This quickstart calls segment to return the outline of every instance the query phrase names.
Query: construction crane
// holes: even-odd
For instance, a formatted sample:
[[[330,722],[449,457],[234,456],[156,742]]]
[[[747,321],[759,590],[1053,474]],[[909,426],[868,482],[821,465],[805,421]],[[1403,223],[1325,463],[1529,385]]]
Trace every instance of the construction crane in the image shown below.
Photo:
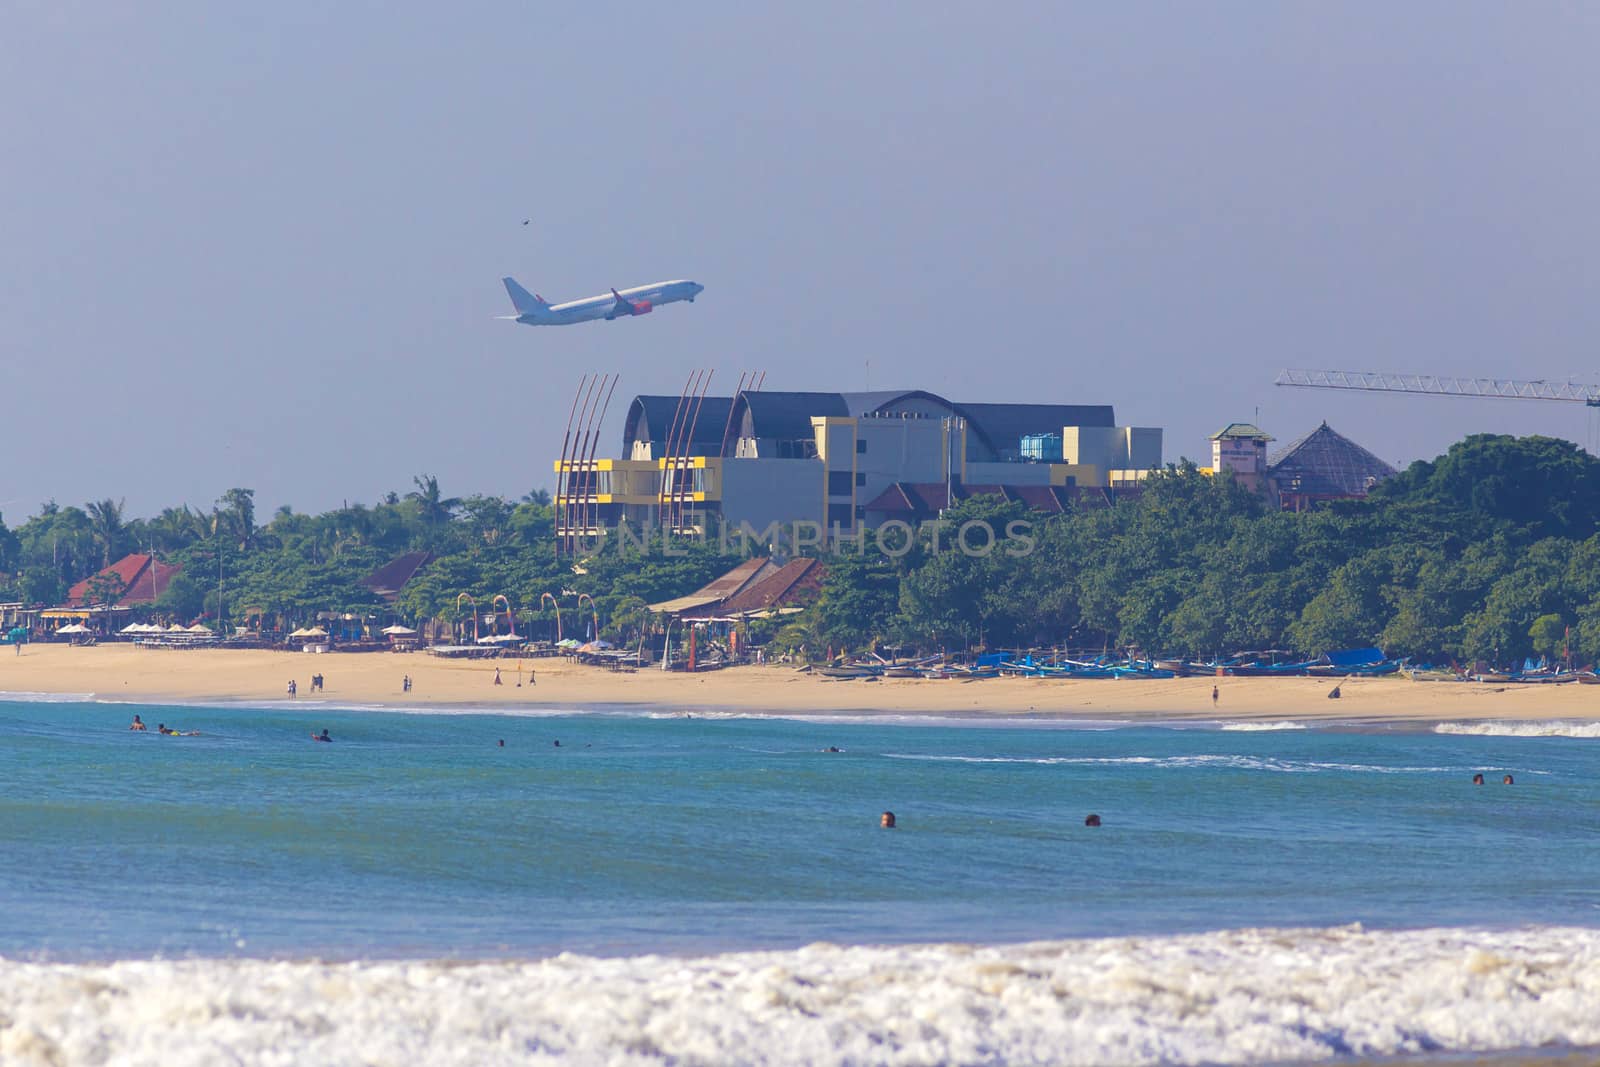
[[[1391,373],[1324,370],[1287,369],[1280,373],[1275,382],[1278,386],[1382,392],[1396,392],[1461,397],[1539,400],[1578,402],[1592,408],[1600,408],[1600,385],[1568,381],[1520,380],[1497,378],[1471,378]]]

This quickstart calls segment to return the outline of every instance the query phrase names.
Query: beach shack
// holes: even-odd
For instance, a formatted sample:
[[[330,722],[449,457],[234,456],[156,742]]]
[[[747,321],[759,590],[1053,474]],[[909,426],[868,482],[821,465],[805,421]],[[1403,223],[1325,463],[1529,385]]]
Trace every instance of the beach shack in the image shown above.
[[[160,562],[149,554],[133,553],[72,586],[63,604],[39,612],[42,623],[53,632],[70,625],[80,625],[96,634],[109,635],[136,617],[147,617],[181,567]]]

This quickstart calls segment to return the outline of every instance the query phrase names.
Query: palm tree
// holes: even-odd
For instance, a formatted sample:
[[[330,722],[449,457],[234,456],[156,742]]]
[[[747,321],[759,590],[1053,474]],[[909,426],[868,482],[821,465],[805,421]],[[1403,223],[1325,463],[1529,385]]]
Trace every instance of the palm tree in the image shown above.
[[[253,489],[234,488],[227,491],[217,502],[221,522],[241,551],[248,551],[255,539]]]
[[[550,505],[553,500],[549,491],[540,487],[528,493],[523,496],[522,502],[542,507]]]
[[[102,567],[110,567],[113,551],[120,551],[125,532],[122,514],[125,501],[113,501],[108,499],[96,502],[89,502],[86,507],[90,522],[91,534],[102,555]]]
[[[449,521],[454,511],[461,503],[460,498],[443,498],[436,477],[431,475],[420,475],[413,478],[417,490],[407,494],[407,499],[416,502],[419,518],[431,531]]]

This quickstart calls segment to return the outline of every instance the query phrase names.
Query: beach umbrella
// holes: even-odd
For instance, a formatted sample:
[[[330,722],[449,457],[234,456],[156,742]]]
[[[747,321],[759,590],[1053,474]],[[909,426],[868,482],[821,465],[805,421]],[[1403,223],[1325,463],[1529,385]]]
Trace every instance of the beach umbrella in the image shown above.
[[[144,633],[145,629],[144,625],[140,623],[131,623],[119,631],[120,633],[127,634]]]
[[[186,632],[193,634],[211,636],[212,632],[209,628],[198,622],[187,628]]]
[[[410,636],[414,635],[418,632],[411,628],[397,624],[384,628],[381,632],[386,635],[393,636]]]
[[[81,624],[73,623],[59,628],[55,632],[58,634],[82,634],[90,632],[88,628]]]

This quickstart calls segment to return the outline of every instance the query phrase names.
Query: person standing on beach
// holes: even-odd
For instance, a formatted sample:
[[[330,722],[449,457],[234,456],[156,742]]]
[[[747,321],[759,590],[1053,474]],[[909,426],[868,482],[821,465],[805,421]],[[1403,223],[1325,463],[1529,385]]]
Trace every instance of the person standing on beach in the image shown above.
[[[1219,692],[1218,687],[1214,684],[1211,694],[1211,698],[1214,708],[1218,705],[1219,697]]]
[[[294,697],[297,691],[296,681],[292,679],[287,684],[287,695]]]
[[[503,684],[500,669],[496,666],[492,685],[499,686]]]

